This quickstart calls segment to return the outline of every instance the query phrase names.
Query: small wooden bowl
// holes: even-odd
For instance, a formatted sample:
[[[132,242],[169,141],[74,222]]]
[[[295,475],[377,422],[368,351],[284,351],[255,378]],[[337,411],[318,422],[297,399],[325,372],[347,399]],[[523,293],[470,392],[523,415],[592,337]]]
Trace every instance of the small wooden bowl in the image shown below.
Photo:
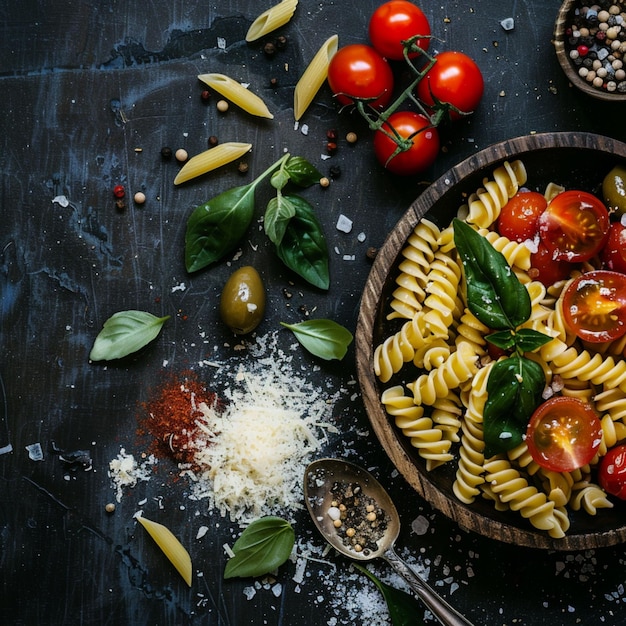
[[[580,3],[580,0],[565,0],[560,9],[555,24],[553,36],[553,41],[558,61],[571,84],[583,92],[596,99],[614,102],[626,102],[626,94],[619,92],[610,92],[600,89],[594,87],[584,79],[580,77],[569,56],[565,41],[566,36],[565,32],[572,22],[571,16],[576,5]]]
[[[571,526],[565,539],[553,539],[545,532],[536,530],[516,512],[495,510],[493,503],[479,497],[470,505],[465,505],[457,499],[452,490],[457,465],[454,461],[428,473],[425,463],[387,414],[381,401],[383,386],[375,375],[373,357],[375,348],[397,329],[399,320],[387,321],[388,305],[394,288],[402,250],[414,228],[425,215],[442,228],[447,226],[469,194],[482,186],[484,177],[491,178],[494,169],[506,161],[521,159],[528,172],[528,187],[542,191],[550,181],[571,188],[597,191],[605,175],[617,164],[626,165],[626,144],[606,137],[583,133],[547,133],[523,137],[496,144],[473,155],[444,174],[417,198],[390,233],[376,257],[364,288],[355,336],[357,373],[366,410],[373,429],[388,456],[410,485],[433,506],[464,528],[492,538],[516,545],[555,550],[579,550],[610,546],[626,541],[626,502],[615,502],[614,509],[601,509],[595,517],[583,512],[570,512]]]

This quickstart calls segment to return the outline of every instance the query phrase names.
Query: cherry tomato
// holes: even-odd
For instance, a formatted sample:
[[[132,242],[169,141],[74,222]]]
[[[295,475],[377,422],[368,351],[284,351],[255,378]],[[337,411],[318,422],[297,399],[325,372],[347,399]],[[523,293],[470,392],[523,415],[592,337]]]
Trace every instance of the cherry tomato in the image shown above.
[[[601,487],[608,493],[622,499],[626,499],[626,445],[619,445],[609,450],[605,456],[601,460],[598,470],[598,481]]]
[[[526,435],[526,444],[533,459],[544,468],[558,472],[569,472],[581,467],[592,460],[601,442],[602,432],[600,420],[591,406],[577,398],[556,396],[546,401],[535,410],[529,422]]]
[[[563,192],[554,197],[549,203],[546,209],[539,218],[539,231],[542,240],[552,253],[555,260],[566,260],[574,262],[589,260],[601,250],[607,238],[610,224],[608,211],[602,202],[592,194],[582,191],[573,190]]]
[[[445,103],[466,114],[475,111],[482,97],[484,89],[484,80],[478,65],[468,56],[458,51],[444,51],[436,55],[434,65],[417,85],[417,96],[426,106],[434,109],[442,107],[436,102]],[[449,109],[450,119],[458,119],[462,117],[455,109]]]
[[[389,101],[392,95],[394,81],[392,71],[388,63],[373,47],[363,44],[351,44],[339,49],[333,56],[330,62],[328,70],[328,82],[337,99],[341,104],[346,105],[353,103],[353,98],[370,100],[369,105],[378,108],[383,108]]]
[[[370,40],[373,46],[383,57],[393,60],[400,60],[404,58],[404,47],[402,42],[419,35],[424,35],[415,42],[418,47],[425,51],[428,49],[430,41],[428,37],[431,33],[430,24],[421,9],[411,2],[404,0],[391,0],[378,7],[371,16],[368,29]],[[410,53],[410,58],[417,56],[419,52]]]
[[[375,154],[379,162],[392,173],[402,175],[413,175],[430,167],[438,155],[440,143],[437,129],[430,126],[429,120],[423,115],[407,111],[401,111],[392,114],[380,130],[376,130],[373,141]],[[393,134],[390,126],[404,139],[411,137],[412,144],[408,150],[399,153],[392,157],[397,148],[396,141],[385,133]]]
[[[566,261],[562,261],[554,260],[551,251],[539,240],[536,252],[531,253],[531,266],[528,273],[533,280],[537,280],[547,287],[561,280],[568,278],[571,272],[576,266]]]
[[[609,229],[609,234],[601,255],[603,265],[606,269],[624,273],[626,273],[626,227],[620,222],[613,222]]]
[[[547,201],[542,194],[532,191],[520,191],[510,199],[502,209],[497,222],[497,229],[500,234],[516,242],[521,242],[533,239],[538,232],[538,218],[547,206]]]
[[[595,270],[581,275],[572,281],[566,288],[562,296],[563,300],[563,313],[566,324],[579,338],[591,342],[601,342],[610,341],[626,334],[626,274],[604,270]]]

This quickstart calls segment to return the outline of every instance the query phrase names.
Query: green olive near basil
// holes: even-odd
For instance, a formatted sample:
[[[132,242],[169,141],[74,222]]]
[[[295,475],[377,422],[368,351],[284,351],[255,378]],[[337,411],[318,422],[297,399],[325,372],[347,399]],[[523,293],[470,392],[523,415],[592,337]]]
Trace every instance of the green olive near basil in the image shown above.
[[[605,177],[602,184],[602,190],[603,198],[608,206],[609,210],[622,214],[626,213],[626,166],[618,165],[613,168]]]
[[[237,270],[229,277],[222,290],[220,301],[220,315],[222,320],[235,334],[244,335],[253,331],[259,324],[263,318],[265,309],[265,288],[257,270],[251,266],[246,266]]]

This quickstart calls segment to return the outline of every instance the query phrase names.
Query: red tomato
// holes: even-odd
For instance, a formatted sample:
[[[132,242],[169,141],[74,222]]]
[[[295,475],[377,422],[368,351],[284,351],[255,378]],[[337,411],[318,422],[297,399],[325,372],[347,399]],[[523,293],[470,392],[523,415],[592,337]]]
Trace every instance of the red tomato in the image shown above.
[[[610,225],[608,238],[602,252],[602,259],[603,265],[606,269],[624,273],[626,273],[626,227],[620,222],[615,222]]]
[[[601,442],[602,432],[600,420],[591,406],[577,398],[559,396],[550,399],[540,405],[532,415],[527,428],[526,443],[533,459],[544,468],[558,472],[569,472],[581,467],[592,460]]]
[[[531,253],[531,266],[528,272],[529,276],[534,280],[538,280],[547,287],[561,280],[568,278],[572,269],[576,266],[566,261],[558,261],[553,259],[551,251],[539,240],[536,252]]]
[[[402,175],[413,175],[430,167],[438,155],[440,143],[437,129],[430,126],[429,120],[423,115],[407,111],[401,111],[392,114],[382,128],[376,131],[373,140],[375,154],[379,162],[392,173]],[[392,157],[397,148],[397,143],[386,133],[393,134],[392,127],[404,139],[411,138],[412,144],[408,150],[399,153]]]
[[[606,270],[595,270],[581,275],[572,281],[566,288],[562,296],[563,300],[563,313],[566,324],[579,338],[591,342],[601,342],[610,341],[626,334],[626,275]]]
[[[538,192],[528,191],[520,191],[507,202],[502,209],[497,222],[497,231],[502,235],[514,241],[521,242],[528,240],[532,240],[538,232],[537,223],[539,217],[543,212],[547,206],[547,202],[544,196]]]
[[[363,44],[351,44],[339,49],[333,56],[330,62],[328,70],[328,82],[331,89],[341,104],[346,105],[353,103],[354,98],[368,100],[370,105],[377,108],[383,108],[389,101],[392,95],[394,81],[392,71],[387,61],[373,47]]]
[[[371,16],[368,29],[370,40],[373,46],[383,57],[393,60],[400,60],[404,58],[404,47],[402,42],[419,35],[426,36],[417,40],[415,44],[424,51],[428,49],[430,41],[428,37],[431,32],[429,21],[419,7],[406,0],[391,0],[377,8]],[[417,56],[420,52],[415,52],[410,55],[410,59]]]
[[[477,107],[482,97],[484,89],[484,82],[482,74],[478,66],[469,56],[457,51],[445,51],[436,55],[434,65],[417,85],[417,96],[426,106],[435,109],[447,108],[447,106],[442,107],[438,102],[455,107],[448,110],[450,118],[454,120],[463,117],[456,110],[466,114],[473,112]]]
[[[552,253],[555,260],[565,260],[573,262],[589,260],[601,250],[607,238],[610,224],[608,211],[602,202],[592,194],[582,191],[573,190],[563,192],[554,197],[549,203],[547,208],[539,218],[539,230],[542,241]]]
[[[605,456],[601,460],[598,470],[598,481],[601,487],[608,493],[622,499],[626,499],[626,445],[619,445],[609,450]]]

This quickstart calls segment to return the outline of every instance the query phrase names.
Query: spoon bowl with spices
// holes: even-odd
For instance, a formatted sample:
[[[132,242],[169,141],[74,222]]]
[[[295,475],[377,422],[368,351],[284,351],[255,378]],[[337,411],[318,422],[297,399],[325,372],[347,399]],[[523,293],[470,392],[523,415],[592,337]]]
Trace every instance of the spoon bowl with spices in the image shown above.
[[[473,626],[470,622],[444,600],[395,553],[394,545],[400,531],[400,521],[396,507],[387,492],[371,473],[356,465],[342,459],[323,458],[313,462],[306,468],[304,480],[304,495],[307,508],[316,526],[326,540],[340,553],[359,562],[381,557],[400,574],[435,617],[445,626]]]

